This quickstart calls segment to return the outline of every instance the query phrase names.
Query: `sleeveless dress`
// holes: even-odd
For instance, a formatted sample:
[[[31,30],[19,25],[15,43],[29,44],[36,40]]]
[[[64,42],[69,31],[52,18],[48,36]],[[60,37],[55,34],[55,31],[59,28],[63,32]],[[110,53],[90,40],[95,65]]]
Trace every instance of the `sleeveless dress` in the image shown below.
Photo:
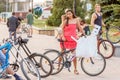
[[[72,36],[76,38],[77,38],[76,29],[76,24],[67,24],[69,25],[65,26],[64,31],[64,36],[66,39],[66,41],[64,43],[64,47],[67,49],[72,49],[76,48],[77,42],[76,44],[76,40],[75,42],[71,37]],[[63,48],[62,44],[61,47]]]

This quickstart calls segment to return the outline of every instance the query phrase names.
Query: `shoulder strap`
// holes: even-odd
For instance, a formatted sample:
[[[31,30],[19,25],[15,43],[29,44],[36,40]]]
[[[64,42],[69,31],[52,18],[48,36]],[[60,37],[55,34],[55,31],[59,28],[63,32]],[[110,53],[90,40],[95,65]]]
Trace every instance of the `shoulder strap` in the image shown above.
[[[95,13],[97,16],[98,18],[98,15],[99,14]]]

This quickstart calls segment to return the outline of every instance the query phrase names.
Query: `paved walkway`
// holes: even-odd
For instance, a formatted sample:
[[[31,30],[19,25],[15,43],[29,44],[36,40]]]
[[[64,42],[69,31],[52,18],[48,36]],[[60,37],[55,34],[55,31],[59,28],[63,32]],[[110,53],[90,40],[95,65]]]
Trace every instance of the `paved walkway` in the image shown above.
[[[74,69],[71,69],[71,73],[70,71],[69,73],[67,69],[63,69],[62,72],[56,75],[53,75],[43,79],[41,80],[120,80],[120,57],[113,57],[105,61],[107,62],[107,63],[105,71],[100,75],[98,76],[92,77],[87,75],[81,70],[80,63],[78,63],[78,69],[80,74],[78,75],[74,75],[73,70]],[[50,36],[42,35],[34,34],[32,38],[29,39],[28,46],[31,50],[31,51],[36,52],[42,53],[46,50],[43,49],[51,48],[50,49],[52,48],[60,50],[59,49],[59,44],[56,40],[54,36]],[[6,26],[1,24],[0,27],[0,42],[3,38],[7,38],[8,36],[8,31]],[[21,75],[23,77],[21,70],[20,69],[17,73]],[[24,34],[23,37],[26,37]],[[13,80],[14,80],[14,78],[10,79]],[[0,80],[4,80],[5,79],[0,79]]]

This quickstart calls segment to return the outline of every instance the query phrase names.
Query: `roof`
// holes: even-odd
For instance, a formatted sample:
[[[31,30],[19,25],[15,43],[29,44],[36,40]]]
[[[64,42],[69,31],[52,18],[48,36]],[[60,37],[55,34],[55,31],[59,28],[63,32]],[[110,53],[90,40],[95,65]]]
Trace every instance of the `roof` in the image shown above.
[[[51,7],[47,7],[42,10],[51,10]]]

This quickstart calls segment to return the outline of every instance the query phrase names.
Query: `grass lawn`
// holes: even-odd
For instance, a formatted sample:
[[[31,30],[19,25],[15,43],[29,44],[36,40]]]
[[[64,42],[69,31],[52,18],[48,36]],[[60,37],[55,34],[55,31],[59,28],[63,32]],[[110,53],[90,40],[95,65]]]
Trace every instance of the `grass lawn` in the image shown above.
[[[49,29],[50,30],[56,28],[52,26],[47,26],[46,23],[46,19],[41,20],[37,19],[34,19],[34,25],[33,23],[34,26],[39,28],[48,30]]]

